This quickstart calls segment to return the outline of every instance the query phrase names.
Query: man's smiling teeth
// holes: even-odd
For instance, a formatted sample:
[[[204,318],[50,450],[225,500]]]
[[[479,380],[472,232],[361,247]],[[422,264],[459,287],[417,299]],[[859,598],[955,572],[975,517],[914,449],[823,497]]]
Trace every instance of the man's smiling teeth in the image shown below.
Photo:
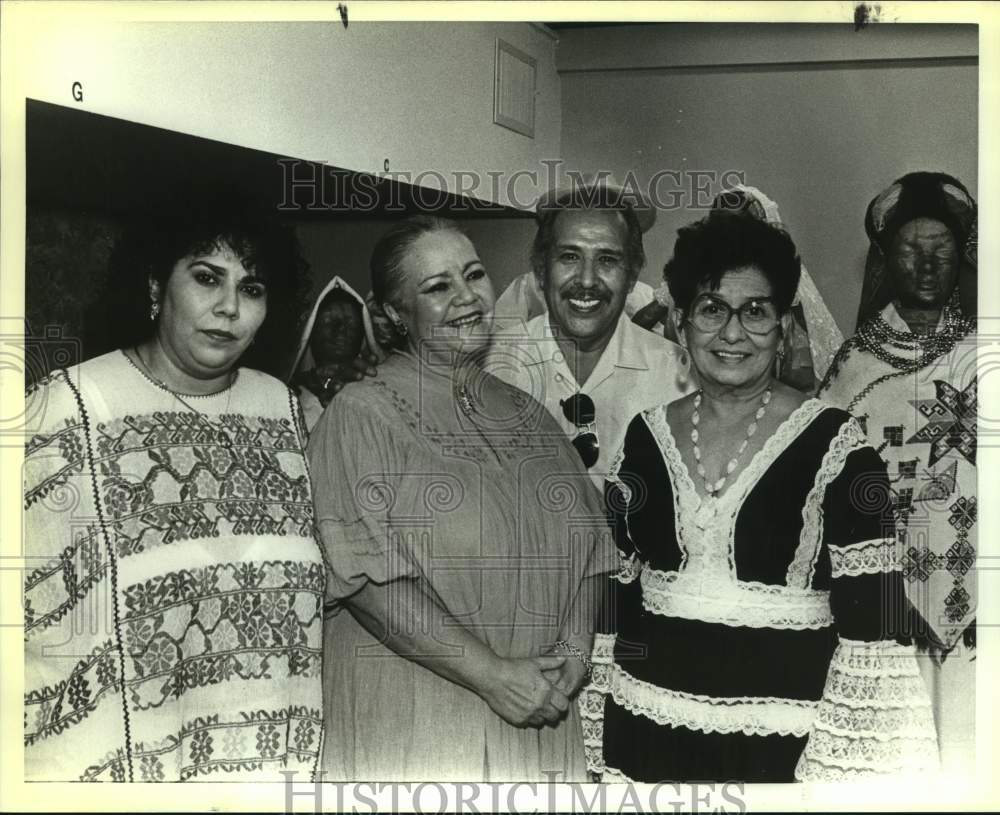
[[[587,299],[585,300],[581,299],[569,298],[569,302],[575,309],[589,311],[594,310],[600,306],[601,302],[599,299]]]

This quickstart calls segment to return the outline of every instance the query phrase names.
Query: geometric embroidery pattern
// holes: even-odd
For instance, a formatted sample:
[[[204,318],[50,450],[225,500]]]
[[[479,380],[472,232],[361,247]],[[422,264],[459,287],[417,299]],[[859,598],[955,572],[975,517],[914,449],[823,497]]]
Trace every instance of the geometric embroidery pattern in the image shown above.
[[[260,679],[274,675],[316,677],[321,673],[320,631],[325,574],[321,563],[276,562],[223,564],[208,568],[173,572],[126,588],[123,621],[125,648],[133,670],[127,680],[133,705],[140,710],[158,707],[169,699],[177,699],[189,690],[235,679]]]
[[[976,523],[977,507],[977,502],[974,496],[968,498],[963,496],[958,498],[949,508],[951,514],[949,518],[949,523],[957,530],[966,532]]]
[[[938,556],[928,548],[924,547],[920,548],[910,547],[903,558],[902,563],[902,570],[904,578],[910,582],[925,582],[930,579],[932,574],[940,568]]]
[[[121,361],[109,356],[84,364],[79,381],[59,371],[39,384],[48,389],[46,422],[26,444],[25,481],[26,544],[33,560],[24,582],[26,606],[26,674],[24,735],[26,751],[48,738],[66,754],[55,772],[71,768],[72,778],[108,781],[172,781],[197,777],[278,777],[278,768],[314,770],[322,732],[320,693],[322,617],[325,571],[315,539],[306,459],[292,413],[293,397],[274,380],[262,380],[249,409],[218,416],[185,412],[118,413],[118,418],[98,423],[88,413],[88,365],[108,372]],[[65,648],[46,663],[45,653],[73,634],[78,621],[93,625],[95,610],[115,626],[72,638],[81,655],[67,659]],[[26,772],[46,778],[34,750],[26,759]],[[260,537],[274,536],[267,560],[261,559]],[[91,722],[96,713],[103,717],[99,733]],[[256,416],[258,399],[270,415]]]
[[[974,567],[976,556],[976,550],[963,538],[959,538],[948,550],[945,554],[945,566],[947,570],[954,578],[961,578]]]
[[[118,680],[117,667],[111,640],[107,640],[94,649],[92,653],[75,665],[64,679],[54,685],[29,690],[24,696],[25,736],[25,746],[30,745],[42,738],[59,734],[69,727],[81,721],[93,710],[107,693],[118,692]]]
[[[943,380],[935,380],[936,399],[910,400],[928,423],[906,442],[926,443],[930,445],[928,464],[932,466],[953,448],[974,466],[976,461],[977,379],[973,378],[964,391],[958,390]]]
[[[226,773],[259,772],[268,766],[285,767],[289,755],[307,765],[311,764],[318,750],[323,716],[319,709],[293,705],[283,709],[241,711],[236,720],[224,721],[217,715],[195,717],[178,732],[157,743],[135,743],[135,753],[138,772],[137,780],[150,782],[163,781],[169,776],[182,781]],[[99,780],[113,769],[107,765],[95,765],[89,769],[83,780]]]
[[[950,622],[956,623],[962,620],[970,611],[970,594],[959,584],[957,583],[945,599],[946,616]]]
[[[109,514],[118,554],[123,557],[176,541],[227,535],[311,535],[312,513],[304,458],[296,452],[297,436],[289,421],[231,415],[210,418],[189,413],[158,412],[150,416],[128,416],[98,426],[96,447],[100,460],[99,472],[102,500]],[[223,435],[232,439],[232,447],[218,443]]]

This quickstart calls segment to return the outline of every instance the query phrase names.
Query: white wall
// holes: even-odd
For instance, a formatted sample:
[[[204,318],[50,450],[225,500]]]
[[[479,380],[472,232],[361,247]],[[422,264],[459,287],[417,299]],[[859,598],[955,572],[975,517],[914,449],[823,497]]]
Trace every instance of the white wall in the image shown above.
[[[363,294],[370,289],[369,259],[376,241],[390,227],[390,222],[374,219],[356,220],[306,222],[299,225],[297,231],[304,255],[312,270],[314,293],[318,293],[334,275],[339,275]],[[498,296],[514,277],[530,269],[530,246],[534,236],[534,220],[525,218],[478,218],[460,221],[461,225],[474,244],[491,278]]]
[[[7,10],[9,21],[21,12],[34,14],[34,25],[20,27],[8,65],[17,65],[16,97],[25,96],[226,142],[361,171],[381,173],[387,157],[391,172],[441,172],[454,192],[454,171],[496,171],[508,176],[559,155],[560,110],[554,39],[527,23],[351,22],[346,30],[339,22],[139,22],[92,18],[62,4],[58,14],[45,14],[45,4]],[[494,49],[497,36],[537,59],[535,138],[530,138],[493,124]],[[503,184],[495,196],[485,180],[477,197],[508,204]],[[82,83],[84,100],[77,104],[70,93],[73,82]],[[128,4],[119,4],[118,17],[128,16]],[[5,99],[16,112],[18,99]],[[438,187],[437,179],[428,178],[425,185]]]
[[[622,180],[630,169],[644,185],[660,170],[738,171],[776,201],[805,262],[843,331],[853,331],[867,245],[862,221],[869,199],[897,177],[915,169],[943,170],[958,177],[977,194],[977,39],[975,27],[873,26],[855,34],[850,26],[707,26],[686,25],[564,31],[558,52],[563,94],[563,151],[568,167],[587,172],[610,170]],[[654,284],[671,252],[677,228],[703,215],[706,202],[687,195],[680,210],[663,211],[645,241],[649,262],[643,278]],[[678,186],[667,176],[659,188],[665,201]]]

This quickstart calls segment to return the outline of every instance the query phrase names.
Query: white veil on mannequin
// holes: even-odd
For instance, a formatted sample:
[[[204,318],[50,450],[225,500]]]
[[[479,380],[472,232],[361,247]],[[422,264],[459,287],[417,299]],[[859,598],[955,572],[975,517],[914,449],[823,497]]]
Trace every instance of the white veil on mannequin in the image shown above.
[[[316,365],[310,346],[310,340],[319,310],[324,301],[331,292],[339,289],[359,303],[361,310],[365,341],[369,349],[379,350],[379,346],[376,342],[371,316],[364,300],[353,287],[339,276],[334,276],[324,287],[316,298],[304,326],[293,363],[286,378],[287,383],[293,383],[299,374],[312,370]],[[311,430],[323,409],[320,399],[306,387],[300,387],[299,392],[300,402],[302,407],[307,429]]]
[[[312,369],[316,365],[309,347],[309,342],[320,306],[329,293],[337,289],[341,290],[361,305],[364,331],[366,342],[371,349],[378,349],[369,312],[364,300],[351,285],[338,276],[334,276],[321,291],[315,300],[302,332],[295,357],[286,381],[291,382],[297,373]]]

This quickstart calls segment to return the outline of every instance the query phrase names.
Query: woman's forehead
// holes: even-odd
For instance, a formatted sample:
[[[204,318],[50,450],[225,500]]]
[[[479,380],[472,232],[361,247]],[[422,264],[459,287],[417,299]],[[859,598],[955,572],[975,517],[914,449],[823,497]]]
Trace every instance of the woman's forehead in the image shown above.
[[[239,252],[227,241],[221,238],[195,246],[178,261],[188,266],[198,261],[222,269],[227,272],[236,274],[241,277],[249,275],[256,276],[254,265],[249,258]]]
[[[773,295],[773,289],[769,281],[762,271],[757,266],[744,266],[724,272],[720,279],[718,288],[714,288],[706,281],[698,285],[698,294],[710,294],[723,300],[759,298],[769,297]]]
[[[453,230],[437,230],[420,235],[411,245],[404,256],[401,266],[406,276],[416,283],[433,276],[450,272],[461,272],[468,264],[479,261],[478,255],[470,239],[460,232]]]

